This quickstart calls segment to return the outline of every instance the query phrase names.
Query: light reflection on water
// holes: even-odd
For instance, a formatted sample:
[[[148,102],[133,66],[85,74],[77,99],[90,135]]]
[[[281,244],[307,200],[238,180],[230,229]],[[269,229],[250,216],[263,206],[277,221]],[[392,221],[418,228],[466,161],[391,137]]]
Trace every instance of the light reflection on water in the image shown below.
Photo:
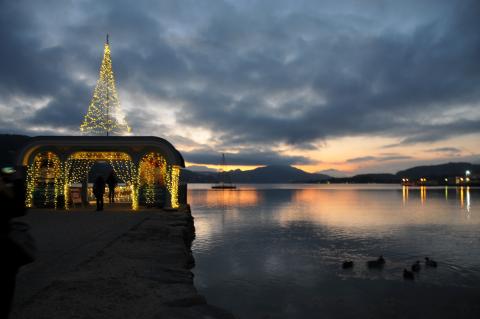
[[[440,262],[440,268],[422,271],[416,283],[441,287],[459,287],[472,288],[480,286],[480,210],[475,201],[480,197],[480,190],[468,187],[454,188],[410,187],[374,185],[245,185],[234,191],[210,190],[208,185],[189,185],[189,199],[195,219],[196,233],[193,249],[196,261],[196,286],[211,303],[231,309],[241,317],[260,317],[262,313],[284,318],[313,315],[319,306],[305,305],[305,299],[332,298],[329,292],[354,281],[369,282],[367,290],[377,283],[403,284],[401,271],[418,259],[423,260],[424,256],[431,256]],[[365,261],[384,254],[388,262],[383,271],[373,272],[365,268]],[[356,265],[352,271],[342,271],[339,266],[344,259],[355,259]],[[276,300],[282,300],[288,305],[278,310],[270,305]],[[322,307],[329,303],[324,300]]]

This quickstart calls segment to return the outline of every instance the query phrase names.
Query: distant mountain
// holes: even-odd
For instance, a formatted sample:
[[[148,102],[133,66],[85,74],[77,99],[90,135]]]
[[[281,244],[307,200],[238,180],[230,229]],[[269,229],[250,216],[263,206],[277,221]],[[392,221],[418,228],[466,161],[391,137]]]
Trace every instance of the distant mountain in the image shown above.
[[[419,166],[397,172],[396,175],[401,178],[406,177],[412,179],[418,179],[422,177],[433,178],[439,178],[457,176],[461,176],[465,175],[466,170],[470,170],[474,174],[480,174],[480,164],[476,164],[466,163],[458,162],[460,163],[449,163],[437,165],[423,166]]]
[[[309,173],[294,167],[286,165],[271,165],[269,166],[261,167],[251,170],[244,171],[236,170],[230,173],[232,180],[237,183],[279,183],[302,182],[308,182],[327,179],[331,177],[329,176],[321,174]]]
[[[387,184],[396,183],[400,183],[401,178],[393,174],[382,173],[378,174],[364,174],[356,175],[351,177],[339,178],[333,178],[329,179],[329,182],[334,183],[360,183],[358,184],[365,183],[383,183]]]
[[[238,170],[229,171],[228,173],[233,183],[295,183],[319,181],[325,180],[331,177],[323,174],[309,173],[299,169],[286,165],[273,165],[269,166],[261,167],[251,170],[244,171]],[[189,183],[213,183],[218,182],[220,176],[216,173],[192,172],[187,169],[183,169],[181,176],[181,181]]]
[[[324,170],[316,172],[317,174],[321,174],[330,176],[336,178],[340,178],[350,176],[353,174],[349,174],[349,173],[334,169],[327,169],[325,170]]]
[[[466,170],[470,170],[473,175],[480,175],[480,164],[475,164],[461,162],[457,163],[449,163],[437,165],[419,166],[400,171],[395,174],[363,174],[350,177],[338,176],[347,173],[332,169],[326,170],[316,173],[309,173],[299,169],[286,165],[272,165],[245,171],[237,170],[229,172],[233,183],[290,183],[303,182],[320,183],[328,181],[334,183],[399,183],[402,178],[418,179],[424,177],[431,179],[443,179],[444,177],[463,176]],[[20,149],[26,144],[30,137],[23,135],[0,134],[0,166],[7,166],[13,165]],[[186,169],[182,169],[181,180],[190,183],[213,183],[218,182],[219,176],[215,171],[203,166],[192,166],[197,172]]]
[[[327,180],[332,183],[400,183],[402,178],[408,178],[412,180],[417,180],[424,177],[430,180],[435,180],[439,181],[446,177],[460,176],[464,176],[466,171],[469,170],[474,175],[478,175],[480,172],[480,164],[462,163],[446,163],[446,164],[422,166],[413,167],[406,170],[399,171],[395,174],[364,174],[341,178],[332,178]]]
[[[188,171],[203,173],[207,172],[208,173],[216,173],[217,171],[216,169],[210,168],[206,166],[197,165],[193,165],[186,168],[186,169],[190,170]]]
[[[23,135],[0,134],[0,164],[3,168],[3,166],[10,166],[14,165],[17,157],[18,153],[30,138],[30,137]]]
[[[194,172],[187,169],[182,169],[181,172],[180,177],[180,181],[184,183],[217,183],[218,181],[218,174],[216,173],[204,172]]]

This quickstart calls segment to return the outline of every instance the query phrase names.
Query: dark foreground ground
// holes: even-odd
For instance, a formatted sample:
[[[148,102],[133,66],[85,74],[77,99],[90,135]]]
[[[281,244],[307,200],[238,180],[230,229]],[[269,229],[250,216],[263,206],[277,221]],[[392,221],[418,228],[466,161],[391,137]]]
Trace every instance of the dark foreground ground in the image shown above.
[[[190,270],[194,263],[190,248],[194,235],[193,221],[189,208],[179,212],[168,212],[156,210],[148,210],[132,213],[128,209],[117,206],[100,213],[82,209],[67,211],[31,210],[25,218],[30,224],[38,246],[38,256],[35,262],[21,269],[18,278],[13,312],[11,318],[234,318],[231,314],[221,309],[207,304],[204,298],[198,294],[193,284],[193,275]]]

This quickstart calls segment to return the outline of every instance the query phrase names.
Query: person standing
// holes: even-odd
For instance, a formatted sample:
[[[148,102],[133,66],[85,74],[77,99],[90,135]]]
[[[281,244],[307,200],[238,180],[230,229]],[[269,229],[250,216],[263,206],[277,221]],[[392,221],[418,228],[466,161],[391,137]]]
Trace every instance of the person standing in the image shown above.
[[[117,182],[118,183],[113,170],[112,170],[109,175],[106,181],[107,184],[109,188],[109,203],[114,203],[115,187],[117,186]]]
[[[1,276],[2,280],[1,291],[2,295],[0,305],[0,318],[8,318],[11,310],[14,294],[16,282],[16,276],[19,268],[34,261],[36,251],[34,238],[30,235],[30,228],[28,224],[17,219],[17,217],[23,217],[27,212],[25,205],[25,175],[10,167],[0,169],[0,203],[2,204],[1,225],[0,231],[2,259],[2,267]]]
[[[85,176],[85,177],[82,181],[81,186],[82,184],[81,190],[81,194],[82,204],[85,208],[86,207],[89,205],[88,200],[88,183],[87,176]]]
[[[105,182],[102,176],[98,176],[95,181],[93,187],[93,191],[95,198],[96,196],[97,211],[102,211],[103,209],[104,202],[103,198],[105,190]]]

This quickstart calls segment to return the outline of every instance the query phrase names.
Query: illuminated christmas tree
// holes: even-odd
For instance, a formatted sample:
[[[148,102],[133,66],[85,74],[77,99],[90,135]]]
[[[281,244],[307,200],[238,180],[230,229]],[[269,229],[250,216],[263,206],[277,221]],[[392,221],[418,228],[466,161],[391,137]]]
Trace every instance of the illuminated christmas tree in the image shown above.
[[[93,94],[93,96],[83,122],[80,127],[81,133],[93,135],[110,135],[115,134],[120,135],[124,135],[130,132],[131,130],[126,121],[124,115],[121,110],[119,101],[115,86],[114,74],[113,74],[108,35],[107,35],[102,63],[100,69],[99,78]]]

